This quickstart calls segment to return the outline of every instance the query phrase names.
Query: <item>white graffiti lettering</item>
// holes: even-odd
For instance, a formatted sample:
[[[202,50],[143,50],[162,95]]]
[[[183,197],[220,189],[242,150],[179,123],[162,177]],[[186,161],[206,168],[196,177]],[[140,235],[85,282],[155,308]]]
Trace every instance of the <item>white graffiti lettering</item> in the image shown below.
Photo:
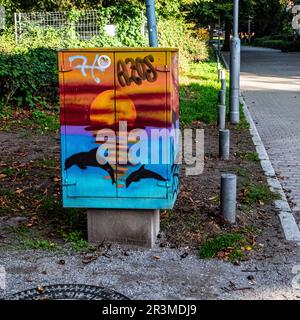
[[[69,57],[69,61],[72,65],[75,60],[80,60],[83,62],[80,64],[78,64],[73,67],[75,69],[80,69],[83,76],[83,77],[87,77],[87,73],[86,70],[90,70],[91,72],[92,77],[98,85],[101,81],[100,78],[95,75],[95,70],[97,70],[101,72],[104,72],[111,64],[111,60],[108,56],[104,55],[98,56],[100,55],[96,54],[94,61],[92,65],[88,65],[87,63],[88,63],[87,57],[80,55],[73,56]]]

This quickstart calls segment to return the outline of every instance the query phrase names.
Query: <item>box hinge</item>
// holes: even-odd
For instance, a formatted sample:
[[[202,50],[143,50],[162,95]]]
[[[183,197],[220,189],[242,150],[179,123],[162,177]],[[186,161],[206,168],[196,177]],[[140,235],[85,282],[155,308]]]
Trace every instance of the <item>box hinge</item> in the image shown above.
[[[169,180],[165,181],[158,181],[157,184],[158,186],[168,188],[172,187],[172,182]]]
[[[77,182],[76,181],[74,182],[75,181],[70,181],[66,179],[65,179],[63,184],[61,185],[64,187],[72,186],[76,186]]]

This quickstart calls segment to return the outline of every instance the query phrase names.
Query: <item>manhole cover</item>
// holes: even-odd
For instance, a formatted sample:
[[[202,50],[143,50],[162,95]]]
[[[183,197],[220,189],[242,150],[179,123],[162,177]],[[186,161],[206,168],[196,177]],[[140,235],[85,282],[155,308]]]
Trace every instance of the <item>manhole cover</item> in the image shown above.
[[[82,285],[78,284],[74,285],[64,284],[66,285],[53,285],[38,287],[13,294],[6,299],[11,300],[130,300],[127,297],[115,291],[101,287],[86,285]]]

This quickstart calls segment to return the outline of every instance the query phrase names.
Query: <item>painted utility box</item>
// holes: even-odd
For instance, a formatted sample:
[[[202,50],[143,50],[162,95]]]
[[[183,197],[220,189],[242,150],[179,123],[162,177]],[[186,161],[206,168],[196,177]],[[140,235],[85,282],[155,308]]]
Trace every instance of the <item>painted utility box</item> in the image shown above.
[[[71,49],[59,51],[59,74],[61,117],[61,143],[62,165],[63,199],[64,207],[144,209],[162,209],[172,208],[177,196],[179,180],[179,166],[175,160],[179,154],[179,110],[178,87],[178,49],[148,48],[98,48],[96,49]]]

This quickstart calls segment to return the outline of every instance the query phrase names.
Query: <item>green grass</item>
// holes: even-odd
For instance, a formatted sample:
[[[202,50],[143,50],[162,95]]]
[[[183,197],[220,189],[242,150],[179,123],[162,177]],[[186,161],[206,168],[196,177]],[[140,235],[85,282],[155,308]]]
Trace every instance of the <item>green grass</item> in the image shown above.
[[[8,188],[4,187],[0,187],[0,197],[3,196],[8,196],[6,197],[10,200],[14,200],[15,199],[15,195],[14,192],[13,192]]]
[[[242,106],[242,104],[240,104],[240,122],[237,124],[233,126],[233,128],[238,129],[249,129],[250,127],[250,126],[246,119]]]
[[[243,251],[240,247],[249,245],[248,241],[242,233],[234,232],[230,233],[226,233],[218,235],[214,238],[206,241],[200,248],[198,252],[199,257],[203,259],[215,258],[222,251],[230,248],[228,255],[228,261],[234,262],[241,259],[244,255]]]
[[[196,120],[202,121],[206,123],[213,123],[217,121],[217,114],[218,94],[221,85],[218,80],[217,67],[216,61],[210,60],[211,61],[196,63],[192,63],[189,71],[181,76],[180,93],[180,117],[182,125],[188,124]]]
[[[10,233],[13,233],[17,235],[18,236],[22,236],[28,234],[30,232],[30,228],[25,225],[22,225],[18,226],[6,226],[2,229]]]
[[[45,112],[37,109],[32,112],[32,115],[36,128],[38,132],[42,133],[50,131],[50,132],[54,132],[59,129],[59,120],[56,114],[48,114]]]
[[[45,239],[28,239],[21,241],[21,246],[25,249],[36,249],[53,251],[58,249],[58,245],[55,243]]]
[[[17,176],[20,177],[24,177],[29,174],[28,173],[25,169],[18,169],[10,167],[6,167],[8,168],[4,168],[0,170],[0,173],[3,174],[4,174],[9,177]]]
[[[250,161],[255,161],[255,162],[260,160],[258,155],[257,152],[248,152],[246,155],[246,159]]]
[[[42,159],[41,161],[41,165],[45,167],[56,167],[58,164],[56,160],[57,159],[53,159],[49,158],[50,159]]]
[[[75,230],[68,233],[62,233],[63,238],[66,243],[69,243],[72,249],[77,252],[81,252],[94,251],[95,249],[95,247],[91,245],[84,239],[83,238],[82,233],[79,231]]]
[[[252,205],[256,203],[262,202],[265,204],[270,204],[275,200],[279,198],[278,194],[271,191],[267,185],[263,184],[259,184],[251,183],[245,187],[245,192],[244,197],[240,200],[245,204]]]
[[[4,131],[8,131],[12,130],[16,128],[20,131],[21,128],[28,128],[41,134],[48,132],[56,132],[59,128],[59,113],[57,108],[55,108],[50,111],[44,111],[36,108],[32,110],[29,110],[21,115],[20,114],[16,117],[11,107],[7,107],[1,110],[0,111],[0,129]]]

